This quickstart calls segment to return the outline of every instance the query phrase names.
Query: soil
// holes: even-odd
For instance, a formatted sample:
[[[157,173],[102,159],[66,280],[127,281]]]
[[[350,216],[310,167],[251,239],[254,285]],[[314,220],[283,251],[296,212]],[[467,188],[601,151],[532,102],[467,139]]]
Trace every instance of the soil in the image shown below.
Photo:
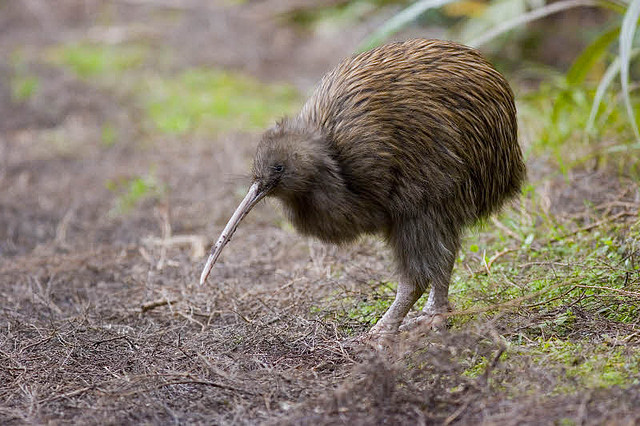
[[[24,53],[26,68],[40,79],[36,96],[21,102],[12,98],[10,81],[15,71],[9,60],[0,65],[0,424],[353,424],[540,424],[570,418],[590,425],[605,422],[632,424],[640,418],[640,387],[544,399],[552,378],[534,368],[522,376],[540,383],[539,393],[513,400],[487,388],[486,381],[466,377],[452,354],[471,352],[493,358],[501,352],[492,327],[469,325],[466,331],[408,335],[381,351],[358,341],[368,326],[332,316],[326,300],[339,303],[345,295],[360,301],[371,295],[371,283],[393,280],[392,263],[382,241],[369,237],[350,247],[335,247],[304,239],[284,224],[276,203],[262,203],[246,218],[205,287],[197,284],[205,254],[239,201],[258,134],[237,131],[214,137],[152,135],[139,123],[140,108],[120,93],[103,89],[41,59],[38,53],[60,43],[86,39],[104,42],[131,38],[171,49],[178,56],[169,72],[196,66],[217,67],[247,73],[265,82],[289,82],[306,93],[327,69],[353,51],[374,22],[364,23],[338,33],[312,32],[287,23],[282,16],[306,2],[268,0],[244,3],[164,0],[71,0],[0,1],[0,57],[9,58],[17,51]],[[561,178],[548,188],[553,213],[573,215],[598,185],[604,189],[593,196],[596,204],[625,186],[615,178],[590,174],[569,191]],[[125,214],[112,214],[119,195],[105,184],[148,174],[150,169],[166,187],[161,196],[146,199]],[[111,146],[100,141],[104,122],[117,123],[118,141]],[[631,193],[623,201],[638,204]],[[519,374],[499,369],[494,374]],[[427,366],[417,371],[406,366]]]

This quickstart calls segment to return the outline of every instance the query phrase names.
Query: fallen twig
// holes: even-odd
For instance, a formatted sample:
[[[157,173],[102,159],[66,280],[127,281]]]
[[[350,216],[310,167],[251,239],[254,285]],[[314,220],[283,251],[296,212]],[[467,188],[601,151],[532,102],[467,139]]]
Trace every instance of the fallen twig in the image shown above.
[[[117,336],[112,338],[111,338],[94,342],[93,343],[96,348],[102,343],[106,343],[117,340],[125,340],[129,345],[132,350],[136,350],[137,348],[135,344],[126,336]]]
[[[498,228],[513,238],[521,242],[523,241],[522,237],[513,231],[501,222],[496,218],[494,218],[496,217],[492,218],[492,223]]]
[[[439,314],[445,318],[462,315],[470,315],[482,313],[505,308],[515,307],[519,308],[524,301],[532,299],[553,290],[568,284],[564,283],[559,283],[542,290],[520,297],[504,303],[494,305],[484,308],[477,308],[450,312]]]
[[[497,253],[489,259],[486,263],[486,267],[488,271],[490,270],[493,263],[499,258],[506,254],[513,252],[518,251],[518,248],[510,248],[501,251]]]
[[[589,289],[593,289],[609,291],[615,292],[626,295],[627,296],[636,297],[640,298],[640,292],[636,292],[618,289],[609,287],[599,286],[585,285],[577,284],[573,286],[576,287]]]
[[[569,232],[558,237],[553,238],[549,240],[549,243],[553,243],[558,242],[579,233],[588,231],[615,220],[620,218],[624,216],[635,216],[639,213],[635,212],[623,211],[614,215],[593,223],[584,227],[578,229],[574,231]]]
[[[141,305],[141,313],[145,313],[146,312],[162,306],[168,305],[178,302],[175,299],[169,300],[165,298],[162,299],[145,303]]]
[[[155,385],[151,388],[139,389],[124,393],[118,393],[118,397],[126,397],[136,395],[146,391],[156,390],[164,387],[176,385],[200,385],[213,387],[246,394],[253,396],[262,396],[262,394],[239,388],[236,387],[215,382],[196,379],[178,379]]]
[[[71,391],[66,393],[53,396],[40,401],[38,402],[41,403],[46,403],[54,401],[59,399],[66,398],[70,398],[81,394],[90,390],[94,388],[93,384],[92,386],[89,386]]]

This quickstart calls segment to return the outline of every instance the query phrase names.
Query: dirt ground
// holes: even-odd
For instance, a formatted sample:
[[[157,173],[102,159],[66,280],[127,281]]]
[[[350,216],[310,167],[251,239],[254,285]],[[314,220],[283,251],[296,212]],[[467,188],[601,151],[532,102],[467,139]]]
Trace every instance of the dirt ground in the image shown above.
[[[340,32],[310,31],[287,24],[282,17],[306,2],[268,0],[237,5],[231,2],[118,0],[62,0],[57,2],[0,0],[0,263],[0,424],[7,424],[433,424],[553,424],[569,418],[572,424],[633,424],[640,421],[640,384],[551,396],[554,374],[533,364],[523,372],[501,367],[499,360],[504,350],[496,336],[526,321],[509,313],[489,322],[471,322],[458,331],[425,334],[424,329],[403,336],[379,352],[356,340],[369,326],[339,314],[349,309],[344,300],[368,300],[374,284],[393,280],[390,257],[382,242],[369,237],[350,247],[335,247],[304,239],[284,223],[276,203],[262,203],[246,218],[205,287],[196,285],[206,253],[241,197],[258,133],[234,130],[216,135],[167,135],[147,129],[140,106],[118,87],[96,85],[45,59],[48,48],[77,40],[111,43],[133,40],[151,45],[153,53],[169,49],[174,57],[162,71],[168,75],[193,67],[221,68],[244,73],[266,83],[288,82],[305,94],[328,68],[350,53],[377,22],[371,20]],[[636,214],[640,200],[620,182],[604,175],[584,172],[572,187],[562,178],[546,186],[551,214],[575,216],[589,195],[595,204],[617,199]],[[148,175],[150,170],[163,189],[126,212],[113,214],[121,193],[106,184]],[[16,52],[20,52],[22,68],[39,79],[38,92],[27,100],[16,100],[10,83],[16,72]],[[531,389],[513,398],[488,385],[491,377],[513,381],[520,374]],[[492,361],[480,377],[465,376],[461,357],[483,357]],[[117,142],[104,142],[104,122],[116,123]],[[531,163],[534,176],[546,170]]]

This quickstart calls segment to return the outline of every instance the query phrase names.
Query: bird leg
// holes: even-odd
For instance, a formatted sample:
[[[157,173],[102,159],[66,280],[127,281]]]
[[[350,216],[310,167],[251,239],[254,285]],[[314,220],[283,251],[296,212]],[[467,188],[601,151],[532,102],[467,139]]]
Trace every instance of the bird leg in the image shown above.
[[[433,282],[431,288],[427,302],[422,310],[422,312],[419,316],[407,321],[400,327],[399,331],[407,331],[422,325],[428,326],[434,329],[440,329],[446,324],[444,314],[450,310],[448,299],[448,282],[444,283],[445,284]]]
[[[453,219],[443,212],[427,211],[424,217],[409,217],[398,223],[391,233],[390,242],[394,248],[399,271],[406,282],[416,283],[416,287],[420,288],[418,297],[430,284],[431,288],[427,304],[420,316],[410,321],[406,321],[400,330],[408,330],[418,325],[427,324],[434,328],[444,324],[444,313],[448,311],[448,291],[449,283],[459,245],[459,234]]]
[[[449,311],[448,292],[449,282],[443,283],[434,282],[431,287],[428,299],[422,311],[426,315],[434,316]]]
[[[396,333],[405,317],[411,308],[424,292],[420,286],[410,282],[402,281],[399,282],[395,300],[384,315],[369,332],[369,336],[378,336]]]

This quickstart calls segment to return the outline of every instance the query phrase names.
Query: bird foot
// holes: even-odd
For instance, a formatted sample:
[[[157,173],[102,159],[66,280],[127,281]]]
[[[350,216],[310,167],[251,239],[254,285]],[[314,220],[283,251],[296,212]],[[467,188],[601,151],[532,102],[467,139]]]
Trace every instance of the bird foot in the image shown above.
[[[368,348],[378,352],[387,352],[390,348],[394,347],[394,343],[396,342],[397,333],[378,333],[371,331],[359,336],[352,340],[353,343],[361,348]]]
[[[410,331],[417,328],[428,329],[435,331],[442,330],[446,328],[446,316],[443,314],[446,312],[427,312],[429,313],[424,313],[414,318],[407,320],[400,326],[399,330],[402,332]]]
[[[378,337],[391,336],[397,334],[398,327],[397,323],[393,325],[389,324],[382,319],[381,319],[369,330],[368,335],[372,337]]]
[[[367,346],[377,350],[382,350],[390,347],[394,341],[397,334],[397,327],[390,326],[383,321],[380,321],[367,332],[351,340],[353,343],[360,346]]]

